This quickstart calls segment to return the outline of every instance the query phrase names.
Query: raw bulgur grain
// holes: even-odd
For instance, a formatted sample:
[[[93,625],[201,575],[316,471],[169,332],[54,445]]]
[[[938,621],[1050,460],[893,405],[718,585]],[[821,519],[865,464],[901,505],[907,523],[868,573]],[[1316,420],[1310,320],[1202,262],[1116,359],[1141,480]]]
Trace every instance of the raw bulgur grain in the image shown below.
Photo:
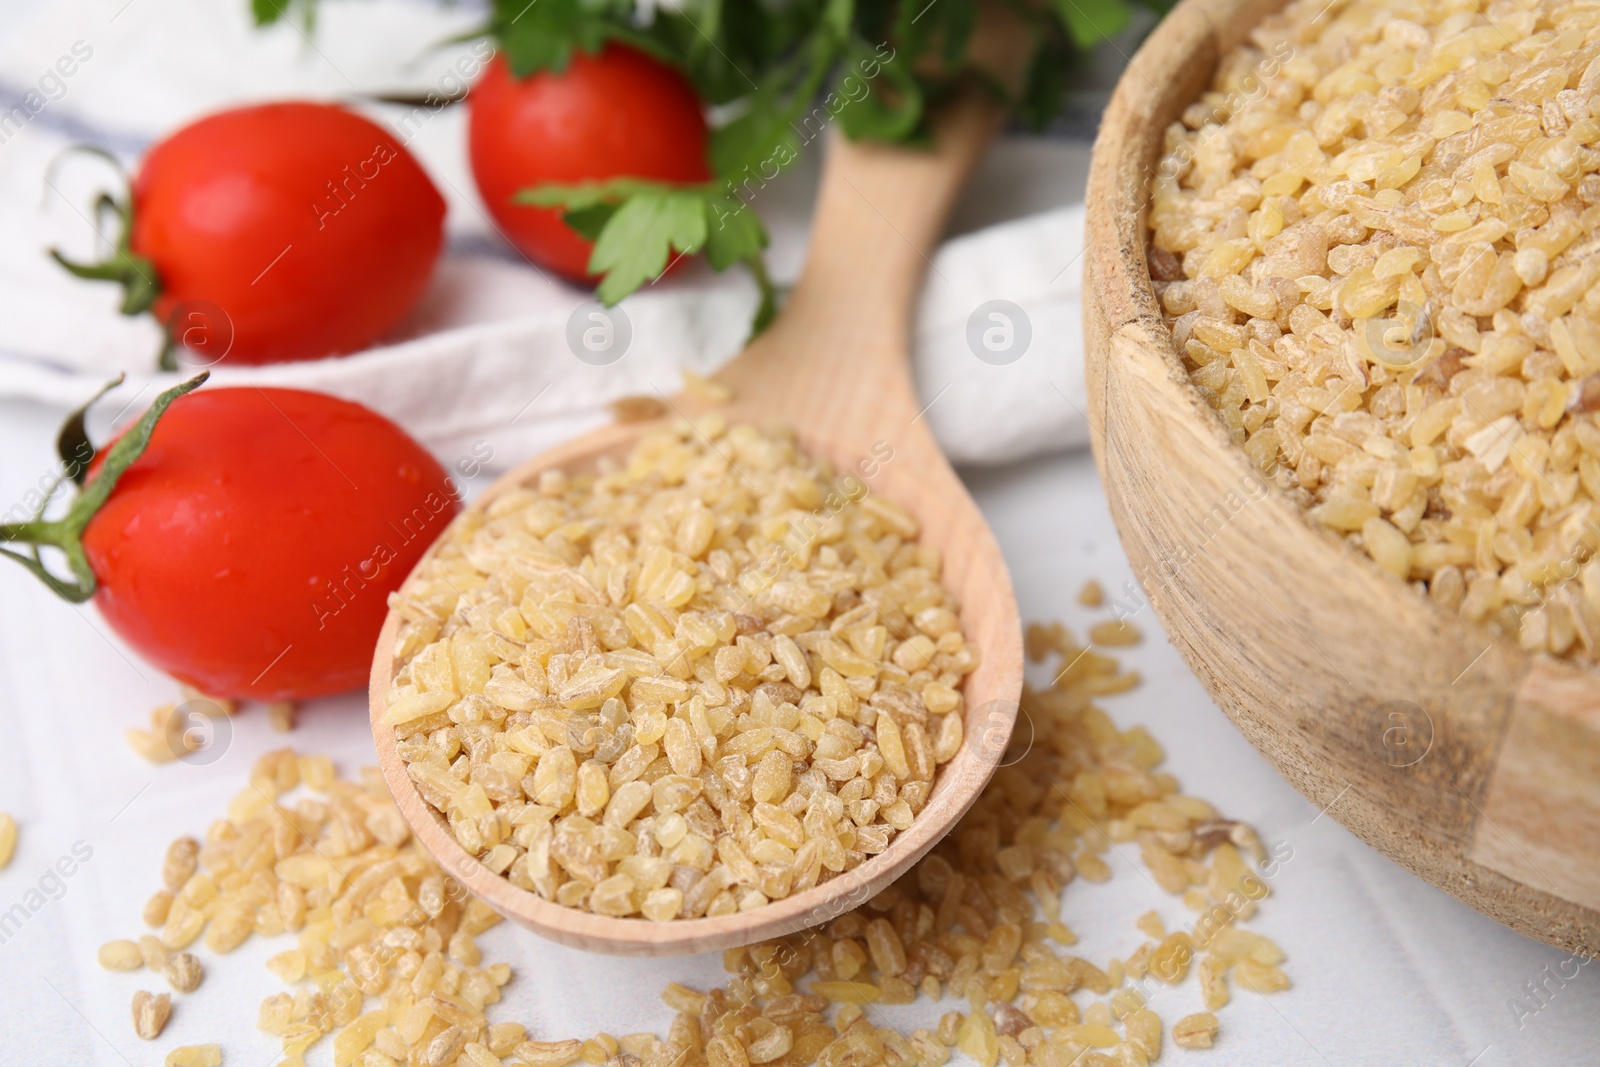
[[[1136,645],[1142,641],[1142,634],[1133,624],[1125,620],[1109,620],[1093,625],[1088,633],[1093,645],[1107,647],[1119,647]]]
[[[180,693],[181,703],[201,702],[210,706],[209,711],[222,715],[231,716],[237,712],[239,706],[235,700],[228,698],[222,698],[209,696],[190,686],[185,684],[180,686]]]
[[[159,1037],[170,1016],[171,1006],[170,996],[164,993],[157,995],[141,990],[135,993],[131,1002],[131,1011],[136,1035],[145,1040],[154,1040]]]
[[[169,846],[163,861],[162,876],[166,889],[175,894],[187,894],[183,898],[188,904],[203,905],[210,899],[195,899],[199,894],[198,889],[191,889],[189,884],[198,867],[199,843],[195,838],[186,836],[174,840]]]
[[[176,991],[190,994],[200,986],[205,970],[196,956],[186,952],[173,955],[161,969],[161,973],[171,987]]]
[[[962,736],[961,680],[978,665],[978,650],[963,640],[954,601],[939,582],[940,553],[918,542],[916,518],[801,453],[792,439],[712,417],[647,434],[622,468],[596,476],[546,472],[537,488],[507,492],[482,516],[466,516],[391,601],[405,619],[385,723],[396,727],[399,751],[423,799],[445,815],[458,842],[493,871],[549,900],[606,915],[663,921],[745,911],[819,884],[885,850],[928,800],[936,768],[959,752]]]
[[[1214,1012],[1225,1006],[1231,1000],[1231,994],[1221,971],[1212,956],[1200,961],[1198,968],[1198,976],[1203,1000],[1207,1009]]]
[[[140,936],[137,943],[139,948],[143,964],[146,969],[159,972],[165,967],[171,958],[171,954],[159,937],[147,934]]]
[[[1529,649],[1596,662],[1600,637],[1600,191],[1600,9],[1558,0],[1466,6],[1430,0],[1353,0],[1330,9],[1324,0],[1296,0],[1253,30],[1248,44],[1223,61],[1214,85],[1167,133],[1168,155],[1152,189],[1150,271],[1187,369],[1237,442],[1317,519],[1444,607],[1500,630]]]
[[[221,1067],[223,1060],[222,1048],[216,1044],[178,1047],[169,1052],[165,1060],[165,1067]]]
[[[247,786],[209,830],[172,908],[196,907],[200,930],[232,910],[254,908],[254,934],[296,934],[296,946],[271,957],[267,967],[290,988],[261,1002],[257,1024],[283,1042],[283,1067],[303,1067],[305,1051],[332,1033],[335,1064],[501,1067],[746,1067],[750,1065],[942,1067],[956,1046],[973,1052],[983,1067],[1119,1067],[1150,1062],[1160,1051],[1162,1022],[1149,1005],[1165,986],[1134,961],[1158,954],[1155,940],[1105,970],[1060,950],[1077,940],[1060,921],[1063,891],[1081,865],[1114,842],[1137,842],[1147,862],[1162,855],[1185,873],[1174,893],[1199,894],[1206,909],[1191,928],[1167,933],[1146,915],[1138,925],[1152,939],[1159,928],[1173,975],[1197,957],[1203,990],[1231,970],[1277,969],[1284,956],[1275,943],[1238,926],[1268,887],[1239,877],[1240,847],[1254,857],[1260,846],[1158,769],[1162,750],[1143,728],[1120,729],[1092,702],[1119,669],[1115,659],[1082,649],[1061,626],[1029,628],[1034,658],[1057,658],[1052,687],[1024,692],[1023,709],[1036,726],[1028,755],[1003,769],[956,830],[908,874],[866,905],[807,932],[723,953],[731,981],[706,993],[671,983],[661,997],[676,1014],[666,1034],[533,1041],[522,1026],[487,1019],[511,973],[506,964],[463,963],[467,944],[500,918],[461,889],[412,840],[375,770],[352,782],[338,778],[328,758],[272,752],[257,762]],[[920,994],[931,1002],[950,994],[966,1004],[907,1036],[872,1023],[874,1004],[911,1003]],[[1184,1048],[1215,1033],[1214,1016],[1191,1016],[1174,1029],[1174,1043]],[[312,790],[291,798],[277,788],[293,780]]]
[[[151,710],[148,730],[130,726],[125,732],[125,739],[138,754],[152,763],[165,764],[200,749],[206,741],[200,732],[188,729],[180,714],[180,708],[201,701],[206,706],[203,715],[233,715],[238,708],[234,700],[208,697],[187,686],[181,686],[181,702],[165,704]]]
[[[1211,1047],[1218,1029],[1218,1021],[1215,1015],[1209,1012],[1200,1012],[1183,1017],[1173,1026],[1173,1041],[1177,1046],[1188,1049],[1198,1049]]]
[[[1236,979],[1243,988],[1260,993],[1268,993],[1281,991],[1289,988],[1289,978],[1276,966],[1247,957],[1238,961],[1234,968]]]
[[[143,955],[138,944],[132,940],[118,939],[104,943],[98,951],[98,961],[104,969],[116,971],[131,971],[141,969],[144,965]]]
[[[270,727],[274,732],[283,733],[291,732],[295,728],[296,716],[296,704],[292,701],[276,701],[268,704],[266,710]]]
[[[150,762],[158,764],[170,762],[177,758],[177,754],[168,742],[170,721],[177,712],[176,705],[170,704],[158,707],[151,712],[149,730],[130,726],[125,732],[125,738],[135,752]]]
[[[655,397],[639,395],[621,397],[611,402],[609,407],[615,421],[619,423],[631,423],[651,421],[668,415],[668,409],[664,403]]]
[[[702,375],[691,369],[685,368],[681,372],[685,390],[689,394],[706,403],[718,405],[729,404],[734,398],[734,390],[725,383]]]
[[[165,888],[160,888],[147,900],[142,913],[143,922],[149,927],[158,928],[165,924],[175,898],[172,891]]]

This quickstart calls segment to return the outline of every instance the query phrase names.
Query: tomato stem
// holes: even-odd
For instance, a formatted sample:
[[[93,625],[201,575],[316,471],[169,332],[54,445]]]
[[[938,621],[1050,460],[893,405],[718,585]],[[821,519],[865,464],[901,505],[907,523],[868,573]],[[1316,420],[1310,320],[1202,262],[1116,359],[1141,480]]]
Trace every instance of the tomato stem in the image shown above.
[[[68,417],[57,434],[57,453],[62,462],[62,475],[51,488],[36,511],[35,518],[40,516],[64,480],[70,478],[79,489],[84,485],[90,463],[97,452],[88,437],[85,421],[89,409],[107,393],[123,383],[126,375],[120,373]]]
[[[98,156],[108,161],[123,179],[124,187],[121,199],[103,191],[95,200],[93,211],[95,229],[103,234],[107,214],[114,221],[117,233],[110,255],[106,259],[93,263],[81,263],[68,258],[58,249],[51,248],[48,253],[62,267],[76,277],[87,280],[113,281],[123,286],[123,299],[119,310],[123,315],[136,316],[151,310],[161,291],[159,274],[152,260],[133,251],[131,245],[133,226],[133,199],[131,187],[118,159],[109,152],[92,145],[75,145],[62,152],[82,152]],[[159,363],[160,368],[166,370],[176,369],[171,342],[163,325],[164,344]]]
[[[98,586],[82,543],[82,536],[90,521],[109,497],[123,473],[145,452],[157,423],[174,399],[196,389],[210,376],[204,372],[161,393],[135,424],[111,445],[98,472],[72,500],[65,515],[52,521],[41,517],[60,481],[48,493],[33,519],[24,522],[0,524],[0,541],[27,546],[26,552],[0,547],[0,553],[22,564],[53,591],[72,604],[90,600]],[[62,552],[73,577],[69,580],[55,575],[44,564],[39,549],[47,547]],[[76,441],[81,434],[85,407],[70,416],[59,441]],[[120,377],[101,390],[95,400],[121,381]]]

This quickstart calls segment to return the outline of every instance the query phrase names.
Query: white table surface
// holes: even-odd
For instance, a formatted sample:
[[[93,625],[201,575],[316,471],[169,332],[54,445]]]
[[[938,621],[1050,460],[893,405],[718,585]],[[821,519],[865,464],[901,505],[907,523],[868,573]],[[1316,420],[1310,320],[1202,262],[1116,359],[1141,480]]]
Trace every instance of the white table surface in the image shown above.
[[[160,852],[177,833],[200,833],[240,786],[255,756],[282,743],[257,708],[240,715],[227,754],[210,766],[147,766],[122,742],[122,731],[174,694],[174,686],[124,650],[92,610],[60,604],[19,567],[0,565],[0,810],[14,812],[22,826],[18,855],[0,877],[0,913],[28,899],[47,869],[76,846],[93,854],[0,945],[0,1065],[155,1065],[175,1045],[219,1040],[231,1067],[272,1067],[276,1041],[253,1030],[256,1004],[279,986],[260,963],[289,940],[253,941],[227,958],[206,958],[208,978],[197,994],[181,998],[161,1042],[143,1043],[132,1035],[127,1002],[154,976],[106,973],[94,961],[100,942],[139,933],[141,903],[158,884]],[[1513,933],[1430,887],[1368,848],[1284,783],[1210,702],[1146,610],[1136,618],[1147,640],[1125,655],[1144,675],[1145,685],[1105,703],[1121,724],[1146,723],[1170,752],[1168,764],[1191,792],[1256,825],[1265,841],[1292,849],[1254,926],[1287,950],[1293,990],[1268,998],[1242,993],[1221,1014],[1221,1040],[1209,1053],[1168,1048],[1162,1062],[1237,1065],[1464,1065],[1589,1064],[1600,1062],[1600,982],[1590,965],[1562,985],[1551,979],[1568,955]],[[972,473],[969,480],[1009,559],[1025,619],[1063,619],[1082,630],[1090,614],[1076,605],[1076,591],[1092,576],[1114,591],[1130,576],[1087,452]],[[657,993],[671,979],[702,988],[721,982],[719,958],[623,961],[564,949],[504,925],[484,936],[485,957],[509,960],[517,974],[494,1018],[523,1021],[541,1039],[663,1029],[671,1017]],[[1134,917],[1154,906],[1173,924],[1185,916],[1180,904],[1153,888],[1127,859],[1112,853],[1116,875],[1107,885],[1072,884],[1062,910],[1091,959],[1126,954],[1139,943]],[[0,408],[0,512],[50,468],[56,412],[10,402]],[[332,753],[346,769],[374,759],[361,695],[310,703],[290,740],[299,749]],[[1168,1023],[1199,1007],[1193,979],[1153,1002]],[[871,1010],[890,1025],[931,1025],[942,1009],[927,1004]],[[1542,979],[1547,990],[1539,1012],[1519,1018],[1508,1002]],[[332,1062],[326,1041],[311,1062]]]

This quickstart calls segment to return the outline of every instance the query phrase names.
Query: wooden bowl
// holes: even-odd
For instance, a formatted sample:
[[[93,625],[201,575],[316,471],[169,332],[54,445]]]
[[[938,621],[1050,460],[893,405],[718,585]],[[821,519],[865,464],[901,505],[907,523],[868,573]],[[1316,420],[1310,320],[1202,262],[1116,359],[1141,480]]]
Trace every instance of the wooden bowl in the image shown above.
[[[1131,563],[1172,640],[1222,709],[1294,786],[1364,840],[1449,894],[1529,936],[1590,956],[1600,951],[1600,677],[1568,664],[1527,654],[1514,643],[1433,604],[1308,518],[1292,500],[1257,474],[1187,377],[1155,298],[1146,262],[1149,183],[1163,149],[1163,131],[1210,84],[1218,63],[1263,16],[1282,5],[1271,0],[1182,0],[1133,58],[1106,111],[1094,150],[1088,189],[1085,325],[1092,442],[1109,503]]]

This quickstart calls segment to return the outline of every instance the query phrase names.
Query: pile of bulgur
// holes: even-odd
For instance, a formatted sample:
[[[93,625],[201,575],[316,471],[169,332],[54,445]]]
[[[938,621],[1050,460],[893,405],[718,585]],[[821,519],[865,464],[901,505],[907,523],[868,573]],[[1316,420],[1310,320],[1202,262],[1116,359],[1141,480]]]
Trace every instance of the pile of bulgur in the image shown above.
[[[1170,128],[1151,203],[1150,271],[1190,376],[1248,455],[1320,521],[1441,604],[1517,638],[1524,648],[1595,661],[1600,636],[1600,363],[1600,8],[1570,0],[1333,0],[1296,0],[1252,31],[1248,44],[1224,60],[1213,87]]]
[[[1267,855],[1253,831],[1181,792],[1173,776],[1158,769],[1164,753],[1144,728],[1119,729],[1093,699],[1132,686],[1116,661],[1054,626],[1029,629],[1030,656],[1055,660],[1053,685],[1024,693],[1022,712],[1030,726],[975,807],[948,838],[898,882],[859,909],[801,933],[724,953],[731,981],[706,993],[671,984],[662,998],[677,1013],[666,1034],[530,1035],[520,1023],[489,1021],[512,970],[485,960],[476,939],[500,918],[446,875],[410,835],[375,769],[341,780],[327,758],[280,751],[261,757],[246,787],[199,841],[180,837],[163,862],[164,885],[144,908],[155,954],[181,952],[201,939],[208,951],[226,954],[254,934],[297,938],[267,965],[289,988],[262,1001],[258,1026],[282,1041],[281,1067],[303,1067],[305,1054],[330,1034],[336,1067],[701,1067],[872,1067],[941,1067],[956,1048],[991,1067],[1137,1067],[1159,1058],[1165,1037],[1184,1049],[1210,1046],[1232,986],[1268,994],[1288,987],[1279,947],[1242,927],[1269,893]],[[1136,847],[1153,882],[1182,899],[1194,918],[1170,931],[1154,911],[1136,919],[1140,938],[1127,956],[1096,964],[1069,951],[1078,938],[1063,920],[1069,882],[1108,882],[1107,851]],[[944,1003],[936,1025],[904,1034],[873,1020],[874,1004]],[[1164,1025],[1150,1002],[1192,974],[1202,1009]],[[218,1063],[216,1045],[185,1048],[180,1062]]]
[[[648,434],[620,467],[571,479],[557,470],[463,518],[390,602],[404,618],[385,724],[395,727],[398,751],[423,798],[447,818],[457,842],[492,871],[548,900],[610,916],[668,921],[748,910],[819,884],[883,851],[925,806],[937,768],[956,755],[963,741],[962,679],[979,664],[979,651],[963,639],[955,601],[940,582],[941,553],[918,539],[918,521],[857,478],[804,456],[790,435],[733,425],[714,414]]]

